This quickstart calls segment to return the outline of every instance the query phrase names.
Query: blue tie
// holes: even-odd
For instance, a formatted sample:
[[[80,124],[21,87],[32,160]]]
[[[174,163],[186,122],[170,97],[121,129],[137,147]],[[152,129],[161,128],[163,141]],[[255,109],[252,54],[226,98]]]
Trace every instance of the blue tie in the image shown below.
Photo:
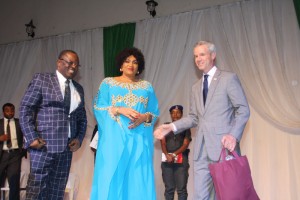
[[[209,75],[205,74],[207,75],[204,75],[203,90],[203,100],[205,106],[208,91],[208,80],[207,79]]]
[[[69,114],[70,109],[71,97],[70,85],[69,84],[70,80],[68,78],[65,83],[65,89],[64,102],[64,106],[65,104],[67,114]]]

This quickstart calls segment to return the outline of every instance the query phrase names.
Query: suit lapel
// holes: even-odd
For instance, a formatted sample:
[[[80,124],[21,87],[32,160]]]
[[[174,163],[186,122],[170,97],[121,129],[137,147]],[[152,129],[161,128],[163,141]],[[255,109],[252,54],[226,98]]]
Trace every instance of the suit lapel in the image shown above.
[[[3,118],[1,119],[0,120],[0,135],[4,134],[4,118]]]
[[[52,75],[51,73],[51,81],[54,88],[55,93],[57,97],[57,101],[61,101],[62,102],[64,101],[62,93],[60,87],[57,75],[53,73]],[[76,109],[71,112],[73,112],[78,108],[81,106],[83,106],[83,92],[82,94],[80,87],[79,89],[78,83],[73,80],[72,79],[73,86],[74,84],[75,89],[78,93],[81,99],[81,101],[77,108]]]
[[[16,132],[18,142],[19,148],[22,148],[22,142],[23,138],[22,137],[21,130],[19,122],[19,119],[15,118],[14,117],[15,122]]]
[[[209,86],[206,102],[205,109],[206,111],[206,109],[209,105],[210,102],[212,98],[216,88],[220,79],[221,71],[219,70],[217,70],[214,75]]]
[[[205,109],[204,109],[203,94],[203,78],[201,78],[198,84],[198,89],[196,89],[200,92],[196,93],[200,95],[197,95],[198,101],[196,102],[200,102],[199,105],[200,113],[203,114]]]
[[[0,135],[3,135],[4,133],[4,118],[0,119]],[[0,159],[2,155],[2,151],[4,142],[0,142]]]
[[[54,88],[54,90],[56,94],[58,102],[59,101],[63,101],[63,97],[60,86],[57,75],[55,74],[51,74],[51,81]]]

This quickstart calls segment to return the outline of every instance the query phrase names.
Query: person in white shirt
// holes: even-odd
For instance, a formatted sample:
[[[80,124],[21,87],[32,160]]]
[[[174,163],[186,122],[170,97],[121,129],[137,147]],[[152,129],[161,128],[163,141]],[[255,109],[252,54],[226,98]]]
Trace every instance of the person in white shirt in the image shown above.
[[[6,178],[8,179],[9,187],[10,188],[9,193],[9,200],[20,200],[20,181],[21,167],[22,157],[26,155],[26,150],[23,149],[23,134],[20,127],[19,120],[20,119],[14,118],[15,111],[15,107],[12,103],[7,103],[2,106],[3,114],[4,118],[0,119],[0,181],[2,187],[5,182]]]

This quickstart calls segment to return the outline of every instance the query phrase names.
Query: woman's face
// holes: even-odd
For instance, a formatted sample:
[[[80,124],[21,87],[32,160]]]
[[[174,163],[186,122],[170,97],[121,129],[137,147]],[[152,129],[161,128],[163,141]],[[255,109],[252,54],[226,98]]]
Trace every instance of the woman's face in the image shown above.
[[[129,76],[133,77],[131,76],[136,76],[136,75],[138,71],[138,62],[136,58],[132,55],[128,57],[127,57],[125,61],[123,63],[121,67],[121,71],[123,72],[123,75]]]

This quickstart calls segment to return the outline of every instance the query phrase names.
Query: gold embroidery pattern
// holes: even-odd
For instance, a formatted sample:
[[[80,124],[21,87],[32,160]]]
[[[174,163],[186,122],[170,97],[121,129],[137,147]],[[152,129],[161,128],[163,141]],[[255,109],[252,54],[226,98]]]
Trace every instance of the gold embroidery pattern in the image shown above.
[[[112,87],[117,86],[128,89],[129,90],[145,89],[149,88],[149,85],[150,83],[144,80],[139,80],[138,82],[130,83],[125,83],[116,81],[114,78],[110,77],[111,78],[107,78],[106,77],[105,82]]]
[[[132,107],[136,105],[137,104],[139,99],[138,96],[135,95],[131,92],[133,91],[128,91],[130,92],[123,97],[124,102],[128,107]]]
[[[99,93],[99,91],[98,91],[94,101],[94,109],[97,110],[107,110],[110,108],[101,108],[97,107],[97,104],[96,99],[98,99]]]
[[[108,108],[100,108],[95,105],[94,104],[94,109],[99,110],[108,110]]]
[[[117,102],[122,102],[123,101],[123,97],[119,95],[115,97],[116,96],[112,95],[112,106],[115,106]]]
[[[113,114],[111,108],[112,110],[112,106],[111,105],[108,109],[108,112],[110,116],[113,120],[117,121],[117,123],[121,126],[123,125],[121,124],[119,115],[116,116]]]
[[[119,95],[115,97],[113,94],[112,99],[112,106],[115,106],[117,102],[121,102],[123,101],[127,106],[131,108],[135,106],[137,103],[141,102],[144,106],[146,108],[148,102],[148,98],[140,97],[139,97],[136,95],[131,92],[133,91],[128,91],[130,92],[123,97]]]
[[[158,116],[153,114],[154,113],[148,112],[144,113],[147,114],[148,114],[152,115],[152,119],[150,123],[144,122],[144,127],[148,127],[152,126],[152,124],[157,120],[155,119],[159,117]]]
[[[147,98],[145,98],[141,96],[140,98],[140,102],[143,103],[145,108],[147,107],[148,100],[148,96]]]
[[[116,81],[114,78],[110,77],[105,79],[102,83],[103,84],[104,82],[110,86],[108,87],[112,87],[116,86],[124,88],[129,90],[129,91],[125,96],[117,95],[118,96],[112,95],[112,106],[104,108],[98,108],[96,104],[96,100],[94,103],[94,109],[99,110],[106,110],[108,111],[111,118],[115,120],[121,125],[120,122],[119,116],[114,116],[111,112],[111,107],[113,107],[119,102],[124,102],[127,106],[132,108],[133,107],[139,102],[143,104],[146,109],[148,102],[148,97],[146,98],[142,96],[140,97],[132,93],[132,90],[143,89],[147,89],[150,87],[150,83],[144,80],[139,80],[138,82],[132,83],[124,83]],[[151,123],[146,123],[143,125],[147,126],[151,126]],[[96,97],[97,100],[99,94],[99,90]],[[153,118],[155,117],[152,113]]]
[[[148,102],[148,98],[142,97],[144,96],[139,97],[131,92],[133,91],[131,90],[144,89],[148,89],[149,87],[149,82],[142,80],[137,81],[139,82],[133,83],[124,83],[116,81],[115,79],[110,77],[111,78],[106,78],[105,81],[110,87],[118,86],[119,87],[124,88],[129,90],[129,93],[124,96],[119,95],[117,96],[112,95],[112,106],[115,106],[117,102],[124,102],[127,106],[131,108],[135,106],[139,102],[143,104],[146,109]]]

